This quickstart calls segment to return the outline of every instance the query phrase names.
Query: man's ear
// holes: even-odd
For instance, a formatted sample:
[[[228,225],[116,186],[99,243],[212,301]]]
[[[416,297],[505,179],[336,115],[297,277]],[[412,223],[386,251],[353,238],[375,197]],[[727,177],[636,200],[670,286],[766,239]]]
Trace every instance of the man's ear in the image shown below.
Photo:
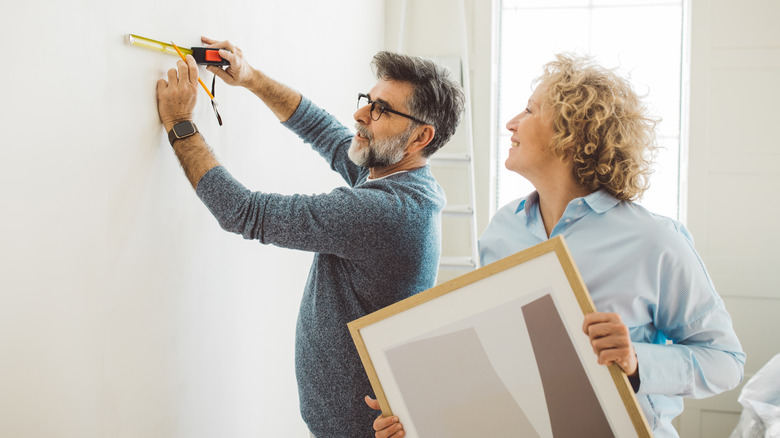
[[[435,135],[435,128],[431,125],[426,124],[417,127],[411,137],[407,146],[407,151],[410,155],[422,150],[424,148],[432,141]]]

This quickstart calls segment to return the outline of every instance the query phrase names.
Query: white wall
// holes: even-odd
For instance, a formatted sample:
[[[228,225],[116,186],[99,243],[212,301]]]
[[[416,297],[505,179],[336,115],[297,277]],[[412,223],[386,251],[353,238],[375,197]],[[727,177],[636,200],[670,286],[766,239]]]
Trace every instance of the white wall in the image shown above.
[[[295,318],[311,255],[257,244],[222,231],[190,188],[167,142],[156,112],[155,84],[177,60],[164,54],[123,45],[123,35],[131,33],[198,46],[200,34],[228,39],[241,46],[251,63],[303,92],[351,125],[357,92],[368,89],[374,82],[368,63],[384,41],[384,2],[299,0],[295,2],[228,0],[216,3],[201,0],[161,2],[146,0],[126,3],[86,0],[63,2],[44,0],[5,4],[0,19],[0,37],[6,48],[0,71],[3,98],[0,120],[3,166],[0,181],[0,437],[207,437],[308,436],[298,412],[293,356]],[[249,92],[217,83],[217,93],[225,125],[218,127],[204,92],[196,110],[196,123],[224,165],[251,189],[287,193],[319,193],[342,183]]]
[[[780,209],[776,200],[780,179],[780,149],[776,129],[780,114],[777,104],[780,99],[780,30],[775,23],[780,14],[780,2],[763,0],[727,1],[692,0],[692,4],[689,155],[688,224],[717,289],[724,299],[733,319],[735,329],[747,354],[746,380],[780,350],[780,281],[776,274],[780,261],[780,237],[776,230]],[[686,410],[680,420],[680,432],[687,437],[727,437],[737,421],[742,407],[736,401],[739,389],[714,398],[700,401],[686,401]]]

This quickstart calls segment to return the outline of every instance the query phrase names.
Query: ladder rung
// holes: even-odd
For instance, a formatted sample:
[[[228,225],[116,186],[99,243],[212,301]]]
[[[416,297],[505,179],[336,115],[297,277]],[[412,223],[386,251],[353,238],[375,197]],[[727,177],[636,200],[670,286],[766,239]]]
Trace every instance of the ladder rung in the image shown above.
[[[450,257],[441,257],[440,262],[440,268],[451,269],[475,268],[476,265],[471,257],[464,257],[452,256]]]
[[[444,208],[442,213],[445,215],[471,215],[474,213],[474,209],[469,205],[453,205],[451,206],[447,206]]]
[[[471,161],[471,156],[467,154],[463,154],[449,153],[451,154],[443,153],[438,153],[431,156],[430,159],[433,162],[439,163],[444,162],[450,162],[467,163]]]

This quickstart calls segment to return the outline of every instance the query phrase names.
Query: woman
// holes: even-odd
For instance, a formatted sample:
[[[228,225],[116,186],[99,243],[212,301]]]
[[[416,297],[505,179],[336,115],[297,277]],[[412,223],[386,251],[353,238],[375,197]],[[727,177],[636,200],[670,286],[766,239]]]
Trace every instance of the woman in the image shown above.
[[[617,363],[628,376],[655,437],[678,437],[670,421],[683,410],[682,397],[703,398],[734,388],[742,379],[745,356],[732,327],[731,320],[693,246],[692,237],[681,223],[652,213],[632,202],[646,190],[655,143],[655,124],[627,80],[585,58],[562,54],[546,65],[526,109],[507,123],[512,143],[505,166],[530,180],[536,191],[501,208],[479,240],[483,266],[558,235],[563,235],[598,311],[584,317],[583,327],[601,364]],[[396,417],[379,418],[374,423],[377,438],[405,436]],[[378,403],[367,398],[368,404],[378,410]]]

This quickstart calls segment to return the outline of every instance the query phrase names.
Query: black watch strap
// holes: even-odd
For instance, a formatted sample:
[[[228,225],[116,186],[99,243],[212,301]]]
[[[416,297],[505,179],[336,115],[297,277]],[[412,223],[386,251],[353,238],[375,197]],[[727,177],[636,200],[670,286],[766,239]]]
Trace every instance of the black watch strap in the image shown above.
[[[198,132],[199,132],[195,124],[189,120],[176,123],[173,127],[168,133],[169,142],[172,146],[176,140],[185,138],[193,135]]]

